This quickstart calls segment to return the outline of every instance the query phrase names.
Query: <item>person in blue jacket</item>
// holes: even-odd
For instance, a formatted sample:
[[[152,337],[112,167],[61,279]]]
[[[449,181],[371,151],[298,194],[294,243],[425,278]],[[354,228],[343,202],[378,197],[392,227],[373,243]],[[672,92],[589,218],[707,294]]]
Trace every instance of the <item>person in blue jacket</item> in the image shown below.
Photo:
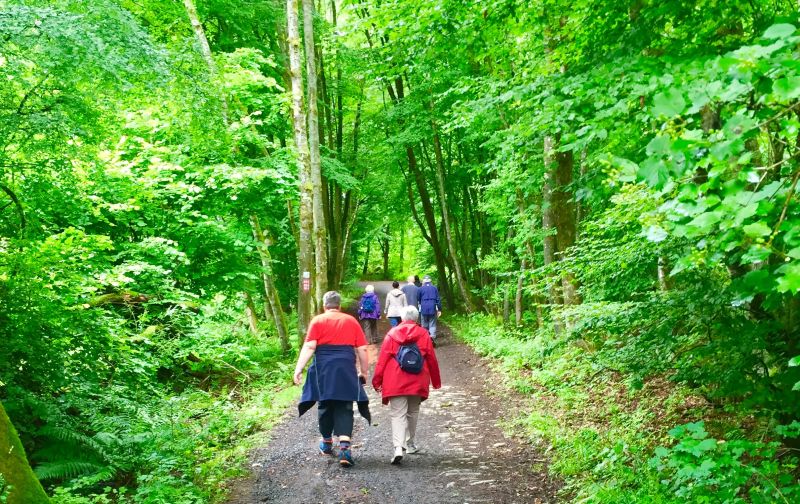
[[[437,320],[441,315],[441,301],[438,289],[432,283],[430,275],[425,275],[423,279],[423,284],[418,291],[418,300],[420,309],[421,325],[423,328],[427,329],[433,341],[434,347],[436,346],[436,340]]]

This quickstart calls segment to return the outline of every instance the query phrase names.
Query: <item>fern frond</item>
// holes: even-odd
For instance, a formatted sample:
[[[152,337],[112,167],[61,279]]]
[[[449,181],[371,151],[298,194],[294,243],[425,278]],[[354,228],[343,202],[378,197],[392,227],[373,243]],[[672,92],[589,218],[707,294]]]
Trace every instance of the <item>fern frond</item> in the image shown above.
[[[93,474],[109,470],[108,466],[92,462],[72,460],[67,461],[51,462],[44,463],[35,468],[34,472],[39,479],[44,481],[53,480],[64,480],[73,478],[84,475]]]

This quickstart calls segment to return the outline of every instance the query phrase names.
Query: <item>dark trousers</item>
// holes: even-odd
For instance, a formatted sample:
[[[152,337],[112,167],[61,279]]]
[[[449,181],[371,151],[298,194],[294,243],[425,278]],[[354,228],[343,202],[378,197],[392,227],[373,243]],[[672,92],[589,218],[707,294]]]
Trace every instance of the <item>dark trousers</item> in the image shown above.
[[[368,343],[379,343],[379,340],[377,328],[377,319],[367,318],[360,320]]]
[[[318,413],[319,429],[323,438],[328,439],[333,435],[340,436],[352,436],[354,419],[353,414],[353,401],[326,400],[318,402]]]

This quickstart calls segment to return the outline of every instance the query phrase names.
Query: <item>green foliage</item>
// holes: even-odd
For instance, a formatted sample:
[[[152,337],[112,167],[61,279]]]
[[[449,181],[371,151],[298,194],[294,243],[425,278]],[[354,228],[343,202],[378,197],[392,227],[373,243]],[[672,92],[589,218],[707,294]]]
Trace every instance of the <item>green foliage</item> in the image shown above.
[[[679,426],[668,432],[677,442],[672,448],[658,447],[655,451],[656,457],[650,462],[668,475],[666,481],[677,496],[695,502],[791,502],[800,497],[800,486],[792,473],[797,467],[798,457],[785,457],[774,461],[780,443],[775,442],[767,443],[742,439],[728,440],[719,440],[709,437],[702,421]]]

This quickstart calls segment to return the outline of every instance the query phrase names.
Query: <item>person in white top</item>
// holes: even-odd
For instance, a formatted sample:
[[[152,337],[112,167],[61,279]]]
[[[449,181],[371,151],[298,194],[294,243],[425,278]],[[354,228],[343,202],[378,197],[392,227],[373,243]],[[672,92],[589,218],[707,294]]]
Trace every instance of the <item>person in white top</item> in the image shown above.
[[[399,282],[395,281],[392,284],[393,288],[387,295],[385,305],[385,311],[386,315],[389,320],[392,327],[397,326],[400,322],[403,311],[403,309],[408,305],[405,294],[399,288]]]

